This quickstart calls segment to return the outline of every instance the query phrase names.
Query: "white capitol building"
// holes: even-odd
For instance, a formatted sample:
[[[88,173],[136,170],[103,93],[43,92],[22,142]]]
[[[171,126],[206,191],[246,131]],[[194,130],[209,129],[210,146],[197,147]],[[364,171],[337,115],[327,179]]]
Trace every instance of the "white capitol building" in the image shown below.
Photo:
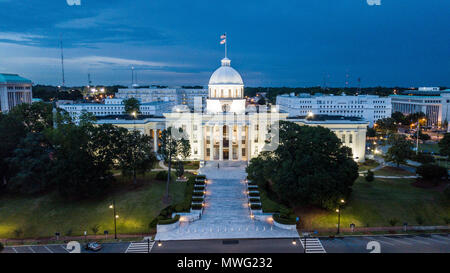
[[[352,149],[355,161],[363,161],[365,157],[365,148],[366,132],[369,122],[362,119],[354,118],[321,116],[317,115],[315,119],[310,120],[303,116],[290,116],[287,112],[279,111],[278,106],[267,107],[263,106],[248,105],[244,96],[244,83],[242,77],[231,65],[231,60],[225,57],[221,62],[221,66],[210,77],[207,93],[206,104],[204,104],[204,97],[200,96],[193,97],[194,107],[184,104],[180,104],[172,107],[171,111],[164,112],[159,115],[155,112],[154,116],[135,120],[115,119],[102,118],[96,122],[100,124],[112,124],[132,130],[138,130],[153,137],[154,147],[160,146],[158,137],[165,128],[182,128],[191,145],[191,156],[187,160],[199,160],[202,164],[206,161],[248,161],[264,150],[271,150],[276,148],[277,140],[277,128],[279,120],[288,120],[301,125],[322,126],[330,129],[341,139],[344,144]]]

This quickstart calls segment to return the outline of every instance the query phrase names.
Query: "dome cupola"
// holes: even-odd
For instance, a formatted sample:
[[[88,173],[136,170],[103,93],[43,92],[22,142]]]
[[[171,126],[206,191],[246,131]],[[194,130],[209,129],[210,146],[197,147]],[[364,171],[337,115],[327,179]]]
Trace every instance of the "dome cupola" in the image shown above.
[[[244,86],[242,78],[238,72],[233,68],[231,66],[231,60],[226,57],[221,60],[221,67],[215,70],[211,76],[209,82],[209,98],[243,98],[243,88]]]

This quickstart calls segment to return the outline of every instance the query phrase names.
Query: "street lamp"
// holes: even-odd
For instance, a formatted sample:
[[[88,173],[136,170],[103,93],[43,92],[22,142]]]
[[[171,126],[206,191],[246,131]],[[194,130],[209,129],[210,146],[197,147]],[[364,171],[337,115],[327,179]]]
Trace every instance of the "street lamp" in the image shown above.
[[[116,214],[116,210],[115,201],[113,198],[113,204],[112,204],[108,207],[111,209],[113,209],[114,226],[115,234],[115,239],[117,239],[117,230],[116,221],[119,217],[120,216]]]
[[[418,155],[419,149],[419,144],[420,128],[420,123],[421,121],[423,122],[427,120],[424,118],[422,118],[422,120],[419,119],[417,123],[418,124],[417,131],[416,149],[416,155]]]
[[[340,234],[340,221],[341,209],[342,205],[346,202],[345,201],[344,199],[341,199],[338,205],[338,209],[336,209],[336,211],[338,214],[338,221],[337,234]]]

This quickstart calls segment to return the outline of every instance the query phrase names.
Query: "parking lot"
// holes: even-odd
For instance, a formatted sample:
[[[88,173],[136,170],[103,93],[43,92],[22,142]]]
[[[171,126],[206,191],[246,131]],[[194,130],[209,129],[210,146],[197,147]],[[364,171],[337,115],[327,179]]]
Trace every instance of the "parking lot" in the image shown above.
[[[367,247],[368,243],[374,241],[380,243],[380,252],[383,253],[450,253],[450,237],[446,234],[434,234],[432,235],[408,235],[386,236],[351,236],[340,238],[330,239],[332,238],[321,238],[321,241],[327,253],[369,253],[374,249]]]

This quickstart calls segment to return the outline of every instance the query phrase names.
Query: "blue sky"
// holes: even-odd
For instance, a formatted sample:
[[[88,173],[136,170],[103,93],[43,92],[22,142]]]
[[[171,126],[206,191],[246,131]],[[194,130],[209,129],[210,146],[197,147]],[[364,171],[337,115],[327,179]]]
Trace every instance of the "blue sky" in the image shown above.
[[[218,67],[223,56],[223,47],[219,43],[219,35],[228,32],[229,54],[232,64],[241,74],[247,86],[307,86],[322,85],[325,79],[330,86],[344,86],[347,73],[351,87],[356,85],[359,77],[363,86],[450,86],[450,0],[381,0],[381,5],[368,5],[366,0],[229,0],[225,1],[211,0],[133,0],[81,0],[81,6],[69,6],[65,0],[0,0],[0,72],[18,73],[29,78],[35,83],[61,84],[59,37],[63,37],[65,53],[66,85],[87,85],[87,74],[91,73],[93,84],[131,84],[131,66],[137,67],[138,84],[192,85],[207,85],[210,74]]]

